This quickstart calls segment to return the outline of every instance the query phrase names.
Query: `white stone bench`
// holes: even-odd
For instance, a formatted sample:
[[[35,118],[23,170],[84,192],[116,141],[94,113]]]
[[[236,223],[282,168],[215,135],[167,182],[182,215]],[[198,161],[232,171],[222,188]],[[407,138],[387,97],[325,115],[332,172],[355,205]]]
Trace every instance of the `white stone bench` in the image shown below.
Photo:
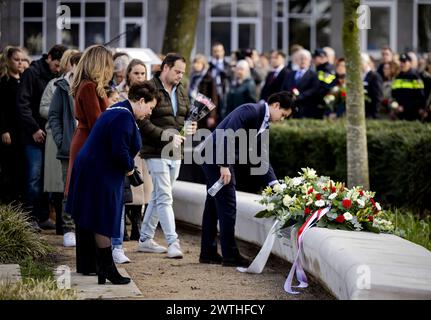
[[[304,238],[302,260],[305,270],[315,277],[339,299],[431,299],[431,252],[420,246],[393,235],[333,230],[315,227],[309,230]],[[247,242],[262,245],[274,221],[270,219],[258,219],[253,216],[264,207],[257,202],[260,196],[247,193],[237,192],[237,210],[236,237]],[[202,214],[206,196],[206,190],[204,185],[180,181],[177,181],[174,187],[174,209],[177,220],[183,221],[201,227]],[[272,253],[292,263],[297,249],[293,246],[288,234],[287,238],[276,238]],[[290,230],[290,237],[294,237],[295,230]]]

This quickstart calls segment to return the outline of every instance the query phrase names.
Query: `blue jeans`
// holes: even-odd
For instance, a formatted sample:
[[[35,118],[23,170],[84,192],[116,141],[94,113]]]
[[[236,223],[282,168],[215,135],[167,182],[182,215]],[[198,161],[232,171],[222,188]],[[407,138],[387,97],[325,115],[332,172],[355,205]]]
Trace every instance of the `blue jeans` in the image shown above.
[[[26,182],[25,186],[26,190],[26,205],[32,216],[36,218],[41,222],[46,221],[49,216],[48,208],[43,208],[43,164],[44,146],[24,145],[26,173]]]
[[[168,245],[174,243],[178,238],[176,231],[173,207],[173,203],[172,188],[174,183],[178,177],[181,163],[181,160],[171,160],[165,159],[154,158],[145,160],[152,179],[153,189],[149,203],[146,210],[141,228],[140,237],[141,241],[154,238],[156,228],[159,221],[165,236]]]
[[[112,246],[113,250],[115,248],[121,249],[123,245],[124,232],[125,220],[125,206],[123,206],[122,210],[122,214],[120,228],[120,237],[118,238],[112,238],[111,241]]]

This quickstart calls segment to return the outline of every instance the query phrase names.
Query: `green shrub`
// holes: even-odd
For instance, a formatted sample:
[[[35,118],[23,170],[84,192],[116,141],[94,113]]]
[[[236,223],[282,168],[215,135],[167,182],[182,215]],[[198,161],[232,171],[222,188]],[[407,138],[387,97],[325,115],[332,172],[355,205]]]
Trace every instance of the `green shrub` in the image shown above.
[[[70,289],[59,289],[55,280],[51,279],[39,280],[30,279],[25,281],[13,283],[0,283],[0,300],[73,300],[77,299],[76,292]]]
[[[28,258],[35,259],[39,259],[45,257],[55,249],[48,244],[36,233],[32,229],[26,213],[22,209],[21,207],[8,204],[10,205],[0,205],[0,263],[20,263]]]
[[[367,120],[367,134],[370,182],[371,190],[376,191],[377,197],[384,206],[406,207],[416,210],[431,209],[431,202],[427,200],[431,195],[431,125],[423,124],[418,122],[373,120]],[[285,176],[296,176],[302,167],[310,167],[315,169],[319,175],[330,176],[333,180],[346,181],[347,177],[346,132],[344,120],[331,121],[327,120],[290,120],[278,125],[273,125],[270,131],[270,160],[279,179]]]
[[[411,212],[401,212],[398,209],[386,211],[386,218],[392,222],[395,227],[394,235],[395,234],[399,236],[424,247],[431,251],[431,217],[429,216],[423,219],[419,219],[416,215]]]

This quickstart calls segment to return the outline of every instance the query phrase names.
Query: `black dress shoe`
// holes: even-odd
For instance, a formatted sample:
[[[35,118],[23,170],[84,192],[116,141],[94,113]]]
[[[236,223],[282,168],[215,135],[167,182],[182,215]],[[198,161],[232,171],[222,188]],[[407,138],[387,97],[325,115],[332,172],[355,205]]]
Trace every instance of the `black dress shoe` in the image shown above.
[[[222,266],[231,267],[247,267],[249,266],[251,262],[247,259],[244,257],[240,255],[236,256],[238,257],[232,258],[223,258],[222,262]]]
[[[43,222],[41,222],[39,223],[39,227],[44,230],[51,230],[56,229],[56,225],[55,224],[52,220],[48,219]]]
[[[221,264],[222,262],[222,256],[217,253],[217,254],[209,256],[210,257],[206,257],[200,256],[199,258],[199,262],[205,264]]]

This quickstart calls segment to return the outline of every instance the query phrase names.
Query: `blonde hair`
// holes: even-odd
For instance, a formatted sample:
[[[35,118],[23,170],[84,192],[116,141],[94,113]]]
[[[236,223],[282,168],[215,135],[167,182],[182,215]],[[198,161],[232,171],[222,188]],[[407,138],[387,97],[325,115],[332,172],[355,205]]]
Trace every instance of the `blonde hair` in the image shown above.
[[[195,62],[199,62],[203,64],[204,66],[204,70],[209,68],[209,64],[207,58],[202,54],[196,54],[193,60],[193,64]]]
[[[63,74],[67,71],[66,70],[67,66],[70,61],[71,56],[76,53],[79,53],[79,51],[75,49],[67,49],[63,54],[63,55],[60,61],[60,73]]]
[[[74,78],[73,78],[71,86],[71,94],[75,97],[80,84],[84,80],[88,80],[93,81],[96,85],[96,91],[98,96],[102,98],[106,98],[106,94],[105,87],[112,78],[113,74],[113,61],[111,52],[105,47],[101,45],[94,45],[87,48],[84,52],[77,66]]]
[[[23,50],[21,48],[12,46],[6,46],[0,56],[0,77],[7,76],[5,77],[9,78],[10,65],[12,57],[16,52],[20,52],[24,54]]]

